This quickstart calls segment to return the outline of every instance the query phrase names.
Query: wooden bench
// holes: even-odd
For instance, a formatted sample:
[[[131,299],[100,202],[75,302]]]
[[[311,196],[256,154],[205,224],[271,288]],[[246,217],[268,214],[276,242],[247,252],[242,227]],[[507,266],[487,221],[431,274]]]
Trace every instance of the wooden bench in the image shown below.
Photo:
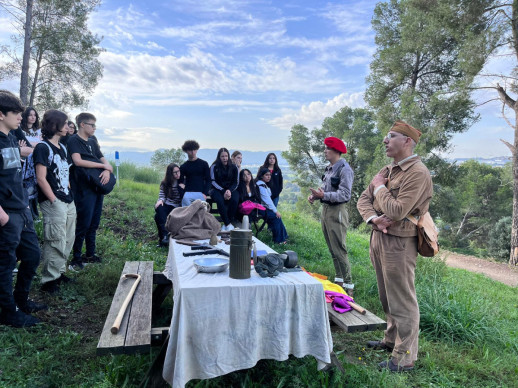
[[[386,329],[387,325],[385,321],[368,311],[363,315],[354,310],[341,314],[336,311],[331,307],[331,303],[327,303],[329,319],[346,332],[352,333],[353,332],[360,332]]]
[[[116,354],[132,354],[142,352],[148,352],[153,345],[162,345],[168,333],[169,327],[152,328],[152,316],[158,309],[172,288],[172,284],[162,273],[153,271],[153,261],[133,261],[126,262],[119,283],[115,292],[107,318],[97,346],[97,355]],[[111,327],[127,295],[135,280],[130,278],[124,279],[123,274],[141,274],[141,280],[125,313],[118,334],[112,334]],[[157,285],[153,292],[153,284]]]

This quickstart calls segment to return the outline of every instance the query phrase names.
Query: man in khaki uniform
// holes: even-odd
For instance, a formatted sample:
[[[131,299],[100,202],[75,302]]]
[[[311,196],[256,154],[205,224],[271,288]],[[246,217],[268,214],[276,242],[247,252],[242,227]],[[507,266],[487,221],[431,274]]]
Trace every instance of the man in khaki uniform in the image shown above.
[[[325,159],[331,163],[326,168],[325,173],[322,179],[323,183],[319,189],[310,189],[312,194],[308,197],[308,201],[312,204],[315,200],[320,200],[323,204],[322,209],[321,222],[323,233],[334,263],[336,275],[334,282],[344,287],[349,296],[353,296],[354,285],[352,281],[351,269],[347,254],[346,239],[348,220],[348,213],[346,207],[346,203],[350,200],[354,174],[350,166],[341,156],[347,152],[346,146],[342,140],[335,137],[329,137],[324,140],[325,148]]]
[[[387,326],[383,341],[369,341],[367,346],[392,352],[392,358],[379,364],[379,366],[397,372],[413,369],[418,353],[419,311],[414,284],[417,251],[417,230],[415,225],[405,217],[410,214],[417,218],[427,212],[432,194],[432,181],[429,171],[413,151],[422,132],[401,121],[396,121],[383,141],[387,156],[393,159],[392,163],[381,170],[374,178],[359,199],[357,207],[362,217],[372,228],[370,251],[371,260],[376,272],[380,300],[386,314]]]

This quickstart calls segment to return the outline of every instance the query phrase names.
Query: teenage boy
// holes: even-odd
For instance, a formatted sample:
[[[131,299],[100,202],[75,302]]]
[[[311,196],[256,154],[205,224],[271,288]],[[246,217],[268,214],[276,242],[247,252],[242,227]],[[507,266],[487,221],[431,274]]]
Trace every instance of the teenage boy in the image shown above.
[[[88,168],[103,169],[99,176],[102,184],[106,184],[110,178],[110,173],[114,171],[111,165],[104,157],[94,135],[96,128],[96,117],[90,113],[81,113],[75,117],[79,132],[68,139],[68,151],[71,156],[75,171],[72,175],[72,187],[77,213],[75,240],[73,246],[73,258],[70,264],[69,268],[73,270],[84,269],[84,262],[101,262],[101,258],[96,255],[96,232],[99,226],[101,215],[104,195],[99,193],[89,183],[77,178],[77,168]],[[81,255],[84,241],[86,246],[86,255]],[[96,162],[91,160],[101,161]]]
[[[29,292],[33,277],[39,264],[40,252],[37,236],[34,227],[31,213],[28,207],[28,199],[22,184],[20,153],[18,141],[11,131],[17,129],[21,121],[21,114],[24,109],[19,99],[8,91],[0,90],[0,310],[0,323],[16,327],[28,327],[40,323],[39,319],[29,314],[46,308],[46,306],[28,299]],[[12,276],[18,256],[21,262],[18,271],[16,283],[13,294],[13,281]]]
[[[66,114],[58,110],[47,110],[43,117],[41,130],[43,141],[36,145],[33,155],[38,185],[38,199],[43,216],[44,228],[44,242],[42,252],[42,267],[41,290],[52,294],[59,291],[59,284],[72,281],[65,274],[68,257],[71,251],[75,236],[76,216],[76,211],[69,182],[69,174],[70,160],[65,146],[59,141],[68,134],[68,124]]]
[[[210,169],[207,162],[197,157],[197,153],[200,147],[200,145],[195,140],[186,140],[181,149],[188,155],[188,160],[180,166],[181,178],[185,185],[185,192],[182,201],[182,206],[188,206],[197,199],[204,201],[208,195],[211,185]]]

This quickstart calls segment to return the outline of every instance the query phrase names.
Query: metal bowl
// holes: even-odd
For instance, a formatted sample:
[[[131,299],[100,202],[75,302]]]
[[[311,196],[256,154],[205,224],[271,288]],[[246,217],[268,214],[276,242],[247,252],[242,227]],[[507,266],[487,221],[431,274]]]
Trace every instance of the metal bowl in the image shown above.
[[[195,259],[193,263],[198,272],[211,273],[223,272],[228,268],[229,264],[229,260],[227,259],[212,257],[203,258]]]

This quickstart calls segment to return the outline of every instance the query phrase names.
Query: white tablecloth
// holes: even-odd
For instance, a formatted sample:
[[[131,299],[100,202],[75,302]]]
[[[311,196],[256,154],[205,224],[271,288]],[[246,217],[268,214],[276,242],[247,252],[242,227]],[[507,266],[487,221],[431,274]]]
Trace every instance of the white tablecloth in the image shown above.
[[[174,303],[169,342],[162,377],[174,387],[183,387],[190,379],[206,379],[226,374],[234,371],[253,367],[260,359],[286,360],[290,354],[299,357],[311,355],[317,359],[319,369],[329,362],[333,346],[323,288],[320,283],[304,272],[282,273],[276,278],[262,278],[252,269],[251,278],[242,280],[230,279],[228,270],[217,274],[197,273],[192,260],[204,256],[184,257],[182,253],[191,251],[189,246],[177,244],[171,239],[165,274],[174,284]],[[268,246],[256,239],[257,249],[273,252]],[[229,245],[220,244],[219,247],[229,251]],[[225,257],[215,255],[204,257]]]

